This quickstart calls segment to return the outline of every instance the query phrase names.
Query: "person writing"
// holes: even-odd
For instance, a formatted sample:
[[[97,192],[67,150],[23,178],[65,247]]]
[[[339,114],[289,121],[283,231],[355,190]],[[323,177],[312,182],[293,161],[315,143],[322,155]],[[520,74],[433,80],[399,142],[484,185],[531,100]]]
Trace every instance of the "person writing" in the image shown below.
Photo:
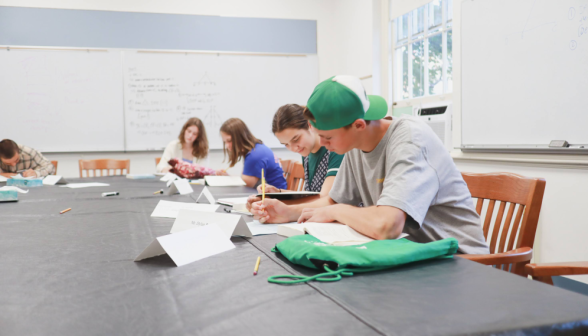
[[[284,146],[291,151],[302,155],[302,161],[305,176],[304,187],[304,191],[320,192],[321,197],[328,196],[344,156],[330,151],[325,147],[320,145],[320,139],[315,130],[311,128],[309,122],[304,118],[303,114],[305,107],[295,104],[288,104],[279,108],[275,114],[272,123],[272,131]],[[270,185],[266,185],[266,193],[282,192],[284,190]],[[258,192],[261,192],[260,187],[258,187]]]
[[[252,134],[246,125],[241,119],[235,118],[231,118],[224,122],[220,129],[220,133],[223,143],[223,150],[225,157],[228,155],[229,166],[233,168],[239,160],[244,159],[244,164],[242,178],[248,187],[254,188],[261,183],[261,170],[264,169],[266,183],[281,189],[285,189],[287,185],[282,169],[277,158],[271,150]]]
[[[13,176],[19,173],[24,177],[35,177],[42,178],[55,172],[55,168],[49,160],[44,157],[41,153],[34,149],[23,145],[19,145],[9,139],[0,140],[0,175],[7,177]]]
[[[351,76],[335,76],[322,82],[316,87],[308,101],[305,116],[319,135],[321,145],[339,154],[346,154],[329,195],[311,203],[287,205],[274,199],[266,199],[263,204],[253,196],[249,198],[253,215],[262,222],[268,223],[301,222],[336,222],[348,225],[360,233],[375,239],[394,239],[404,232],[409,234],[408,239],[424,243],[451,237],[458,239],[460,253],[489,254],[489,249],[484,237],[480,220],[475,208],[468,188],[452,159],[440,140],[428,125],[414,117],[383,120],[387,112],[387,105],[384,99],[378,96],[367,96],[359,78]]]
[[[177,139],[170,142],[165,149],[161,159],[157,167],[157,172],[162,173],[168,173],[172,167],[167,163],[172,159],[177,158],[189,163],[199,164],[205,166],[209,165],[208,153],[209,151],[208,141],[205,128],[203,122],[198,118],[193,117],[187,120],[183,126]]]

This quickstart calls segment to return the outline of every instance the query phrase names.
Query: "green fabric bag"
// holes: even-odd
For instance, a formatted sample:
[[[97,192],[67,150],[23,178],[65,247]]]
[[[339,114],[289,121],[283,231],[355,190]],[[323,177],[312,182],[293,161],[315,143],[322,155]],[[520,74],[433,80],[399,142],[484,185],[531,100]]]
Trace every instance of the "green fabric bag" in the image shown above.
[[[307,234],[288,238],[277,244],[271,252],[279,252],[292,263],[307,267],[326,271],[314,276],[280,275],[268,277],[268,281],[272,283],[285,284],[291,284],[315,280],[324,282],[337,281],[344,276],[352,276],[354,272],[359,273],[383,270],[410,263],[429,259],[451,257],[458,250],[458,242],[454,237],[428,243],[416,243],[406,239],[392,240],[376,240],[365,244],[348,246],[335,246],[324,243],[313,236]]]

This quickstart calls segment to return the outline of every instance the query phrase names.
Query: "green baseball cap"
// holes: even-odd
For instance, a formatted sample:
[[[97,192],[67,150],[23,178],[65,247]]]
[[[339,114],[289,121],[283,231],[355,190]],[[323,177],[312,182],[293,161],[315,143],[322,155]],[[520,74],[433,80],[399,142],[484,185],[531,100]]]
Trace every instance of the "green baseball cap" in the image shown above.
[[[353,76],[338,75],[330,78],[318,84],[315,88],[307,103],[307,107],[314,116],[316,121],[311,121],[312,126],[320,130],[331,130],[343,127],[352,124],[356,119],[373,120],[378,120],[383,118],[387,115],[388,107],[384,98],[376,95],[367,95],[360,79]]]

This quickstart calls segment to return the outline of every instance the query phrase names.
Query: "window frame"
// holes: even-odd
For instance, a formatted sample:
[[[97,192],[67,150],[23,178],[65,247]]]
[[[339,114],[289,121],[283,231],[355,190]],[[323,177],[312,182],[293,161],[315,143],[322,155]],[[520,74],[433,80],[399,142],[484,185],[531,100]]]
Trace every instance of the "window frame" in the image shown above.
[[[453,30],[453,17],[449,20],[448,10],[452,4],[452,0],[439,0],[441,3],[442,22],[439,30],[429,33],[429,13],[432,0],[426,4],[397,17],[389,19],[389,39],[390,43],[389,56],[389,94],[393,102],[436,96],[450,93],[448,79],[448,59],[447,55],[448,51],[448,32]],[[443,88],[441,93],[429,94],[429,38],[433,37],[441,34],[442,52],[442,84]],[[424,48],[423,60],[424,70],[424,95],[414,97],[413,72],[413,64],[414,60],[413,49],[413,44],[423,40]],[[402,47],[406,47],[408,51],[408,62],[407,66],[408,78],[408,98],[403,98],[403,77],[401,69],[398,64],[397,53]],[[413,14],[418,10],[424,7],[424,11],[423,23],[424,21],[423,33],[418,35],[418,38],[413,38]],[[407,31],[407,38],[398,43],[398,35],[399,19],[401,19],[408,14]]]

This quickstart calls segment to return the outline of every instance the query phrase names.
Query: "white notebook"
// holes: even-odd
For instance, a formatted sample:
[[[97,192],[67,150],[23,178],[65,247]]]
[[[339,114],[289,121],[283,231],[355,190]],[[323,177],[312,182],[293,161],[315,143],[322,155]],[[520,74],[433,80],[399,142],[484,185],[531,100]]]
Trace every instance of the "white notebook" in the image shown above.
[[[232,206],[242,204],[246,204],[248,199],[248,197],[241,197],[237,198],[222,198],[217,200],[216,202],[220,204]]]
[[[370,242],[374,240],[358,232],[347,225],[334,223],[317,223],[307,222],[309,223],[293,224],[287,224],[278,226],[278,234],[283,236],[290,237],[307,233],[328,244],[337,246],[358,245]],[[409,234],[402,233],[397,239],[406,237]]]
[[[205,176],[204,178],[208,186],[245,186],[246,184],[242,179],[240,176]]]

